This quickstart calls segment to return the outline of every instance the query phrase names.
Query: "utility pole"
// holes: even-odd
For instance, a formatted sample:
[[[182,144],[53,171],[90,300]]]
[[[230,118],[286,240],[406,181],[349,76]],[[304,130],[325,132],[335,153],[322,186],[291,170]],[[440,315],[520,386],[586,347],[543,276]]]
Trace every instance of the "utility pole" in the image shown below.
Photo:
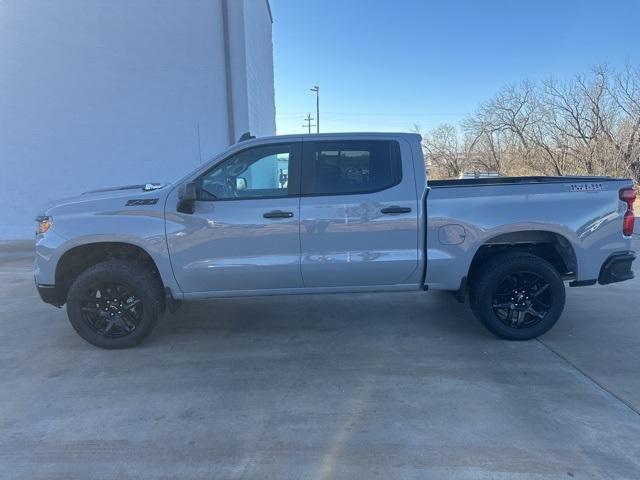
[[[319,91],[320,87],[316,85],[312,88],[310,90],[315,92],[316,94],[316,133],[319,133],[320,116],[319,111]]]
[[[310,135],[311,131],[311,127],[315,126],[317,126],[311,123],[314,118],[308,113],[304,120],[307,123],[301,126],[308,129],[308,132]]]

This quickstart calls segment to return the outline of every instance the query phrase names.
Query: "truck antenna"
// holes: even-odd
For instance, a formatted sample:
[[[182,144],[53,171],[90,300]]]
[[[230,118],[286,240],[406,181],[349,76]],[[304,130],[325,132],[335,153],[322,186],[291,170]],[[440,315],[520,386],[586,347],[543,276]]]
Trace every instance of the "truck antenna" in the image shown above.
[[[252,139],[253,139],[257,138],[249,133],[251,132],[244,132],[246,133],[242,134],[238,141],[238,143],[241,142]]]

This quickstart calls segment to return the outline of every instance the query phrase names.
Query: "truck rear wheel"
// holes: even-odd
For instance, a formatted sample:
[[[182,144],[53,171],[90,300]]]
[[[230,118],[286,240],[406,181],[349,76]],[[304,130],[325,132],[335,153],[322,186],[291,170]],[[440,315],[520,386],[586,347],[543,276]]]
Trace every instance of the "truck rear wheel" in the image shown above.
[[[116,260],[110,260],[92,266],[79,275],[70,288],[67,299],[67,314],[72,325],[78,334],[88,342],[98,347],[108,349],[120,349],[135,346],[148,336],[154,328],[162,310],[162,290],[158,280],[143,267]]]
[[[475,279],[475,284],[470,294],[470,301],[474,306],[474,313],[481,323],[497,336],[511,340],[527,340],[535,338],[547,332],[558,320],[564,308],[565,300],[565,288],[561,277],[555,268],[547,261],[535,255],[524,253],[511,252],[499,255],[487,261]]]

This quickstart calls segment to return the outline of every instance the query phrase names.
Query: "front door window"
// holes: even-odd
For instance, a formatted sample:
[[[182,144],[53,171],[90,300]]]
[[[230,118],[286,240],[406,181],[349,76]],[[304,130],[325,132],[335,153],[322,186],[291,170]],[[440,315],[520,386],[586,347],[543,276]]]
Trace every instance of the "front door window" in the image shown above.
[[[274,145],[251,149],[236,154],[215,167],[200,178],[200,200],[218,200],[285,197],[290,195],[289,186],[289,171],[290,145]]]

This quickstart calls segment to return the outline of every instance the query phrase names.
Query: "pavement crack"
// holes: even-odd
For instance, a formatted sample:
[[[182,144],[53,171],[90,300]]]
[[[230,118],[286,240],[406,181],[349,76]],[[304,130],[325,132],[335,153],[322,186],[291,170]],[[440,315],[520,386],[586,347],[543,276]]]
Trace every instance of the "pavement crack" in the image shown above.
[[[577,371],[600,389],[625,406],[634,413],[640,417],[640,410],[639,410],[623,398],[616,394],[585,371],[579,367],[573,362],[543,341],[538,338],[536,340],[545,348],[555,355],[557,357],[569,365]]]

